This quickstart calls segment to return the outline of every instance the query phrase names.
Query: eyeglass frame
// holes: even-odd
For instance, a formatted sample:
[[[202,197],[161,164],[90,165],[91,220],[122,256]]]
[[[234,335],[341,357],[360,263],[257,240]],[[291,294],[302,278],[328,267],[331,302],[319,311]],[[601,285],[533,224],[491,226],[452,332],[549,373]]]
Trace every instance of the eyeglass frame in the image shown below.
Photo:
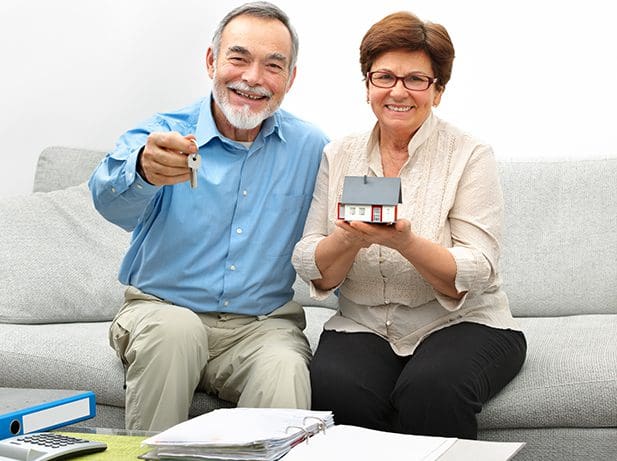
[[[426,91],[434,84],[439,80],[438,77],[429,77],[425,75],[421,74],[417,74],[411,73],[404,76],[398,76],[394,73],[387,71],[379,70],[377,71],[373,71],[367,72],[366,76],[366,80],[370,83],[377,88],[387,89],[394,88],[398,84],[399,80],[403,83],[404,88],[410,91]],[[405,83],[406,78],[413,75],[421,76],[428,79],[426,88],[422,89],[416,89],[408,88]],[[394,83],[390,86],[380,86],[374,83],[371,76],[377,73],[387,74],[394,77]]]

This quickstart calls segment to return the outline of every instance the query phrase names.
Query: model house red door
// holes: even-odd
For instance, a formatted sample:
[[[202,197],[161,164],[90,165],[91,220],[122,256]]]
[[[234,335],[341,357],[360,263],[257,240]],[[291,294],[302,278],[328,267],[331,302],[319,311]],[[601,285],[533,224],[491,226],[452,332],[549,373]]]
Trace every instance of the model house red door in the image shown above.
[[[382,210],[382,206],[378,205],[373,205],[372,208],[372,221],[375,222],[381,222]]]

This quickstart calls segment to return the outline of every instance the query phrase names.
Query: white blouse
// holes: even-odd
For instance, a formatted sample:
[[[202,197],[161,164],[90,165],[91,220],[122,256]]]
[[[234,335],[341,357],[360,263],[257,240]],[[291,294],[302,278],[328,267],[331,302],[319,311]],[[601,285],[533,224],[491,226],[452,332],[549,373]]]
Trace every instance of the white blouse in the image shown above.
[[[408,146],[409,158],[400,171],[403,202],[398,208],[398,217],[409,219],[416,234],[447,247],[455,259],[457,270],[455,285],[459,292],[466,292],[462,299],[457,300],[437,292],[423,279],[410,262],[396,251],[384,246],[374,244],[358,253],[347,277],[339,287],[339,310],[325,325],[325,329],[350,332],[372,332],[387,339],[398,355],[410,355],[424,337],[441,328],[464,321],[479,323],[498,328],[518,330],[518,325],[511,315],[506,294],[502,291],[498,265],[503,219],[503,199],[493,152],[490,146],[482,144],[457,128],[431,115],[413,137]],[[379,130],[377,125],[372,132],[350,136],[328,144],[325,149],[302,239],[295,247],[292,262],[301,278],[310,283],[310,295],[316,299],[324,299],[331,291],[318,290],[310,281],[322,277],[315,261],[315,251],[319,242],[333,231],[345,176],[383,176],[379,146]]]

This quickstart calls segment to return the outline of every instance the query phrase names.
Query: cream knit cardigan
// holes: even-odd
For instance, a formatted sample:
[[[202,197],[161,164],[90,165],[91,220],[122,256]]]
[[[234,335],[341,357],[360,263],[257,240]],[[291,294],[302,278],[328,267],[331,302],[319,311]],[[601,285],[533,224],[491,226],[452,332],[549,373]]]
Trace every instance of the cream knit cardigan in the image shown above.
[[[431,114],[409,143],[409,159],[400,171],[403,203],[399,205],[398,216],[410,220],[415,233],[447,247],[455,259],[457,270],[455,282],[458,292],[467,292],[461,300],[455,300],[435,291],[420,275],[408,260],[390,248],[374,245],[359,252],[349,273],[339,288],[339,311],[326,323],[325,328],[340,331],[366,331],[375,333],[387,339],[398,355],[411,355],[421,340],[433,331],[463,321],[475,322],[499,328],[519,329],[510,312],[506,294],[502,291],[498,265],[503,218],[503,199],[492,148]],[[309,282],[311,296],[319,300],[331,293],[319,290],[309,281],[322,277],[315,263],[315,250],[320,240],[333,231],[345,175],[383,176],[379,147],[379,130],[377,125],[372,132],[345,137],[326,146],[303,236],[295,248],[292,261],[300,277]]]

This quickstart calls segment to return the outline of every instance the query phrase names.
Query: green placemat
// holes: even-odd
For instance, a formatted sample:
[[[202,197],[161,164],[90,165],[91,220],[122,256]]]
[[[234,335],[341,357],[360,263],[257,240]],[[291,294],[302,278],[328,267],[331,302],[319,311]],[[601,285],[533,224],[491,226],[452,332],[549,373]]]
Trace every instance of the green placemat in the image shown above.
[[[87,433],[59,432],[69,436],[91,440],[105,442],[108,448],[104,451],[78,457],[73,459],[81,459],[89,461],[123,461],[127,460],[135,461],[139,455],[143,454],[150,449],[146,446],[141,447],[141,442],[148,437],[142,436],[133,436]]]

